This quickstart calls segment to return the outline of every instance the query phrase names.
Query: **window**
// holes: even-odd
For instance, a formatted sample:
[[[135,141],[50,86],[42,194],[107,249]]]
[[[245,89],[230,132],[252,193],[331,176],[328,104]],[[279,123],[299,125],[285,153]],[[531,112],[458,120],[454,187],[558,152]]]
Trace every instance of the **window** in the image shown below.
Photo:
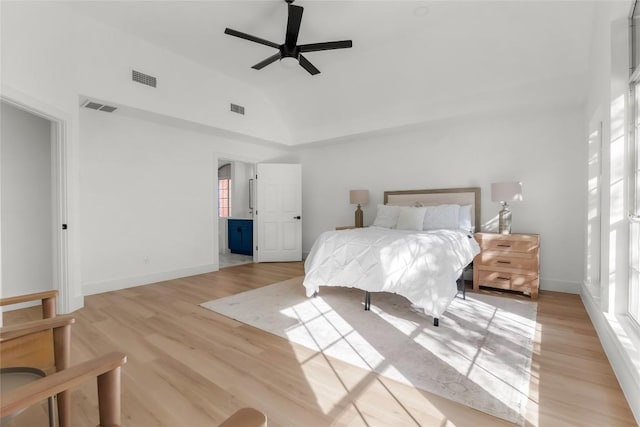
[[[630,187],[631,198],[629,202],[630,209],[629,222],[630,231],[629,235],[630,243],[629,293],[628,310],[629,315],[640,325],[640,81],[635,80],[632,84],[634,98],[634,142],[632,159],[632,174],[630,182]]]
[[[231,203],[230,194],[231,180],[229,179],[218,179],[218,199],[219,213],[219,217],[230,217]]]
[[[588,161],[587,168],[588,172],[587,191],[588,197],[587,220],[587,245],[585,269],[585,284],[592,297],[597,300],[600,299],[601,273],[600,259],[601,255],[601,198],[602,164],[601,158],[602,152],[602,123],[597,115],[589,122],[589,135],[587,140],[588,148]]]
[[[227,218],[231,216],[231,165],[228,163],[219,167],[218,172],[218,216],[220,217]]]
[[[633,146],[631,154],[631,166],[629,211],[629,238],[630,244],[629,259],[630,263],[629,270],[629,285],[628,314],[640,325],[640,6],[636,0],[631,16],[631,60],[632,64],[631,91],[633,103]]]

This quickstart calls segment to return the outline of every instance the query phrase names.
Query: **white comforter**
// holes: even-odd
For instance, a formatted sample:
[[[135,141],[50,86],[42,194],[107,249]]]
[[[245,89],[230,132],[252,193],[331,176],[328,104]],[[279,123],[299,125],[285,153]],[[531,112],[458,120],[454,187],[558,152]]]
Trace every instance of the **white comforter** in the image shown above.
[[[305,262],[305,277],[303,282],[308,297],[319,291],[319,286],[335,286],[352,287],[372,292],[392,292],[404,296],[416,306],[424,309],[426,314],[438,317],[444,312],[457,293],[456,281],[465,266],[469,264],[480,250],[477,242],[463,231],[444,230],[415,232],[370,227],[357,229],[323,232],[315,242]],[[372,298],[375,305],[375,294]]]

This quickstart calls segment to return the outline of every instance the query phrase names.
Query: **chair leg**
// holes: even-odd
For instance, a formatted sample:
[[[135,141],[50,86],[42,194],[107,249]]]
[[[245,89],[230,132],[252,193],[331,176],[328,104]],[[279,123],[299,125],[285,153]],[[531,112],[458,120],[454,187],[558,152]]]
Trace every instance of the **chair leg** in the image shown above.
[[[121,368],[117,367],[97,377],[99,405],[99,412],[100,426],[119,426],[121,422]]]
[[[70,367],[70,356],[71,352],[70,348],[71,336],[71,326],[70,324],[54,330],[54,349],[56,369],[59,372]],[[71,408],[70,391],[62,391],[57,396],[57,400],[59,427],[71,427]]]
[[[58,427],[71,427],[71,408],[70,391],[62,391],[56,395],[57,402],[58,418]]]
[[[48,408],[49,426],[51,427],[55,427],[55,419],[54,402],[54,398],[55,397],[51,396],[47,399],[48,401]]]

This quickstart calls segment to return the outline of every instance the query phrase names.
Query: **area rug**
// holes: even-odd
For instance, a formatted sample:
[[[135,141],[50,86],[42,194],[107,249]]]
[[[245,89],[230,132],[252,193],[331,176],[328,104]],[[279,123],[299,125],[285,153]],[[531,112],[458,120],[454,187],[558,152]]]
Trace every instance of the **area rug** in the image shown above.
[[[364,292],[353,288],[323,287],[317,297],[306,298],[301,277],[204,303],[203,307],[354,365],[441,396],[523,426],[529,387],[531,359],[537,304],[533,302],[467,292],[467,299],[456,298],[441,318],[439,327],[434,327],[432,318],[414,309],[404,297],[387,293],[372,293],[371,312],[363,311]]]

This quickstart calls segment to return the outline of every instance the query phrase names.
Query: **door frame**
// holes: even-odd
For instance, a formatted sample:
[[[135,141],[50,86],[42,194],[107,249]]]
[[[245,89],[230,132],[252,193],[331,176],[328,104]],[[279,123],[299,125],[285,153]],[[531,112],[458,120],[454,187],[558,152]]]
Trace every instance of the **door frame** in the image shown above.
[[[63,231],[62,224],[68,224],[68,187],[67,183],[69,156],[68,152],[69,126],[70,119],[64,114],[51,107],[38,102],[14,91],[11,95],[7,94],[9,88],[3,87],[3,92],[0,96],[1,101],[16,108],[45,119],[51,122],[51,135],[50,139],[51,149],[52,173],[51,177],[53,210],[52,215],[53,246],[52,251],[53,257],[52,261],[54,274],[53,281],[54,289],[58,290],[57,309],[58,313],[68,313],[76,309],[77,303],[72,303],[72,292],[69,279],[69,245],[67,233]]]

